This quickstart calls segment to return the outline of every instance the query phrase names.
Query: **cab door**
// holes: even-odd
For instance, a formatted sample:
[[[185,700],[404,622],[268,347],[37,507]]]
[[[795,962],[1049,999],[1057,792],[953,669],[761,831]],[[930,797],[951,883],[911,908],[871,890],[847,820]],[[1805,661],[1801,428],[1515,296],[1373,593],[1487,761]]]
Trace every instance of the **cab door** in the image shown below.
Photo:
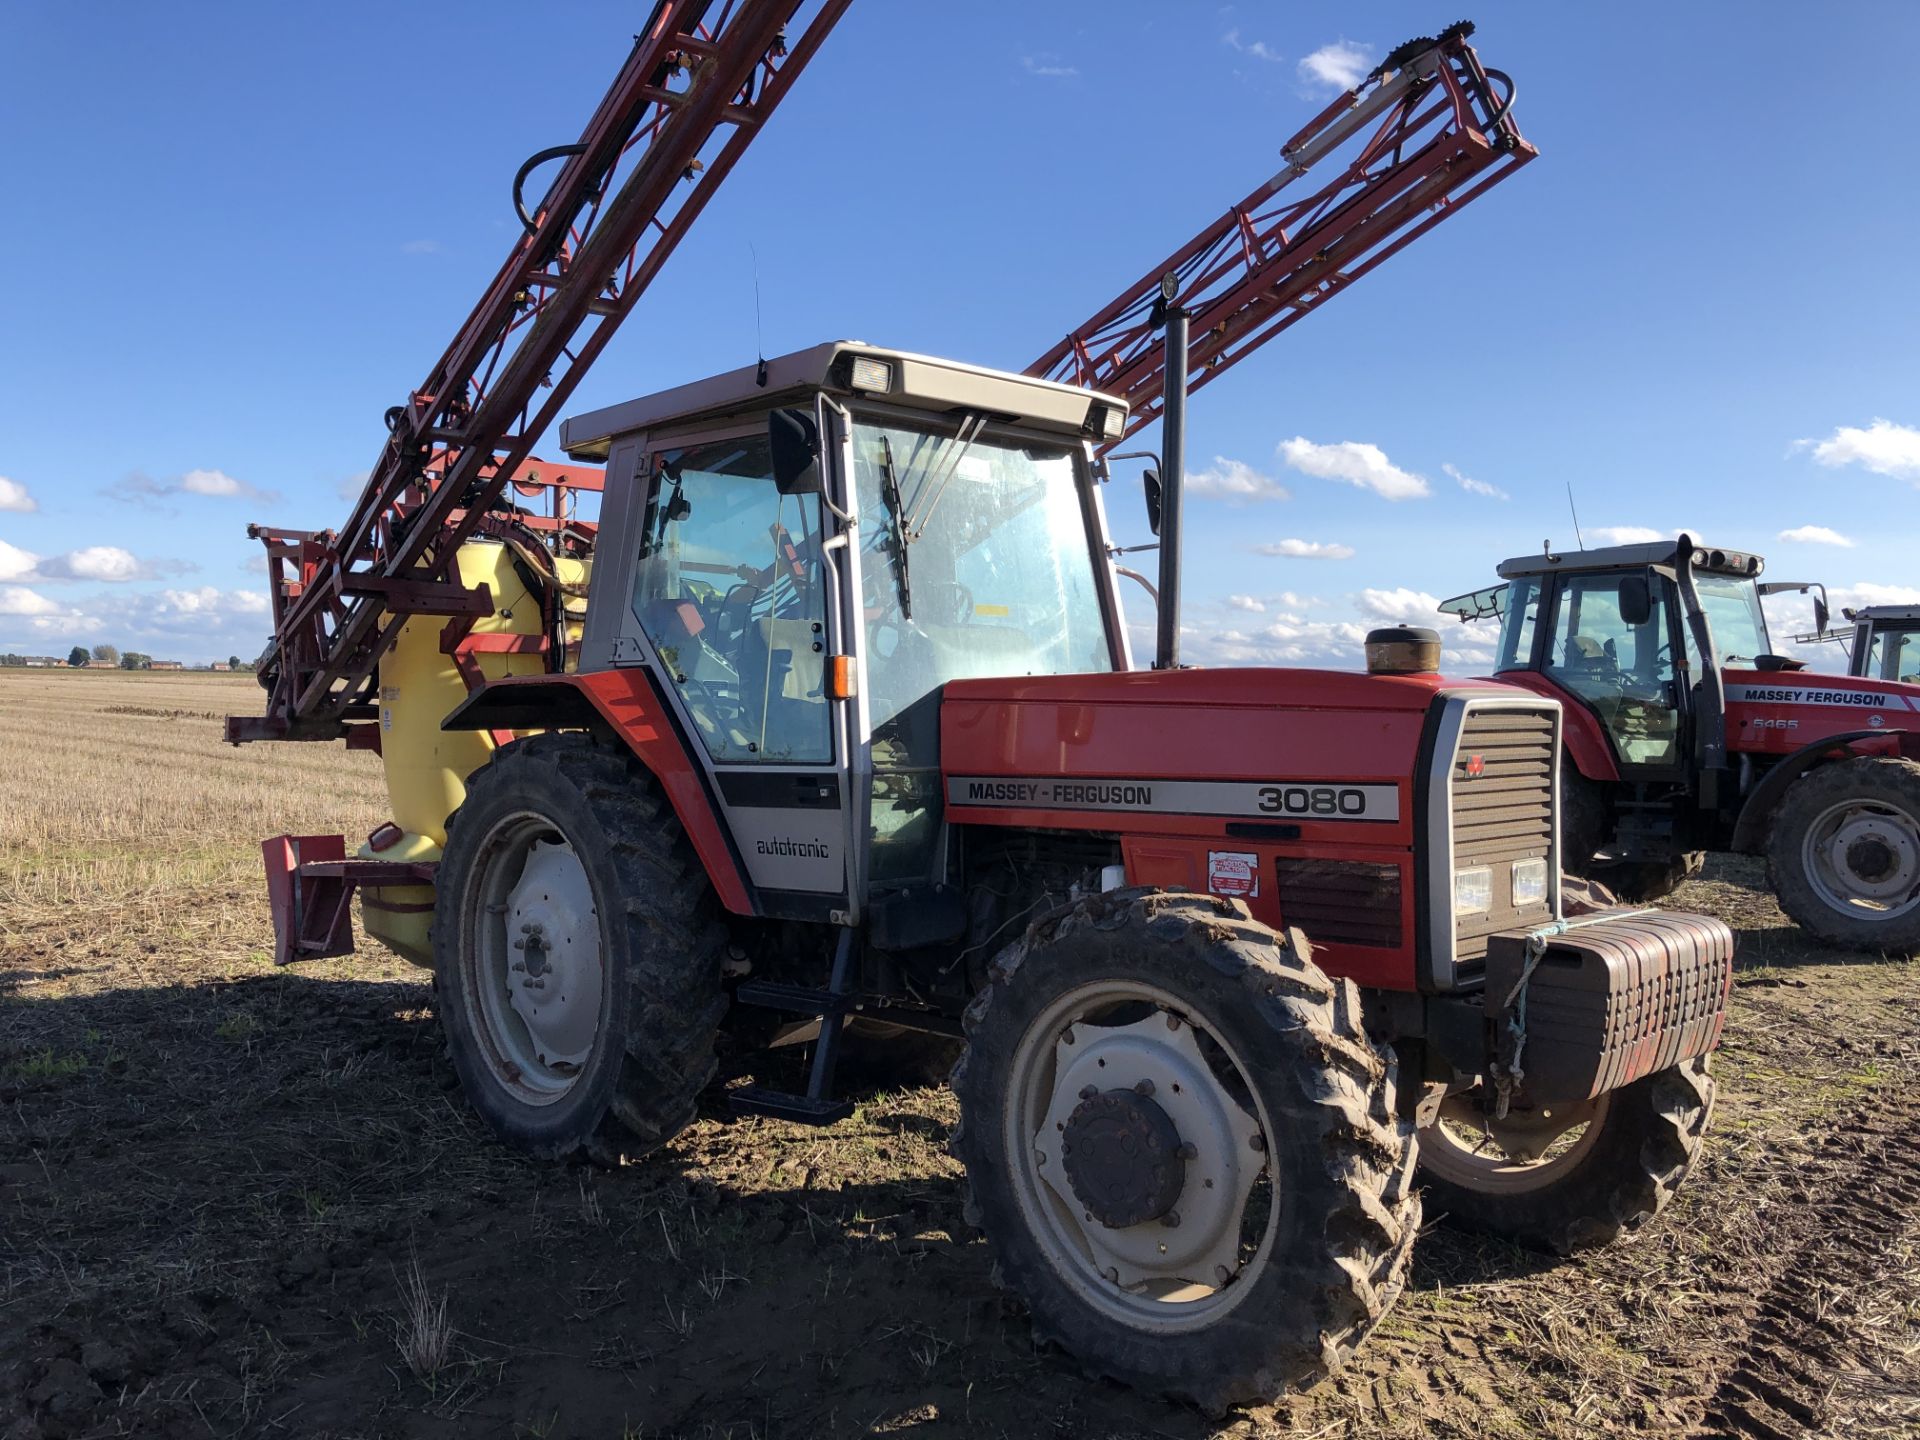
[[[1577,573],[1560,577],[1541,668],[1599,718],[1623,776],[1652,778],[1681,772],[1687,753],[1689,696],[1675,657],[1683,655],[1673,584],[1658,572],[1636,571]]]
[[[647,436],[635,460],[634,502],[617,541],[629,588],[610,662],[652,667],[726,824],[764,914],[816,920],[846,918],[850,870],[849,706],[832,692],[830,656],[846,651],[843,595],[824,525],[822,496],[782,494],[776,485],[765,423],[688,434]]]

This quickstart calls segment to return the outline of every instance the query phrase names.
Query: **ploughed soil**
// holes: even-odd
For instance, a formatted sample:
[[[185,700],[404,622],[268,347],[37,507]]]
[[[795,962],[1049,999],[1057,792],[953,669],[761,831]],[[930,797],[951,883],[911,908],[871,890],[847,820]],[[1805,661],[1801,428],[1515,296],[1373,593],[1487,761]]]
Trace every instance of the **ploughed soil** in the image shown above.
[[[490,1141],[455,1091],[423,975],[378,957],[275,972],[254,887],[186,887],[101,914],[76,901],[0,914],[0,1436],[822,1436],[878,1433],[1082,1436],[1867,1436],[1920,1432],[1920,964],[1813,947],[1782,919],[1753,864],[1721,860],[1675,902],[1728,918],[1742,938],[1717,1114],[1704,1161],[1670,1212],[1631,1242],[1573,1261],[1552,1261],[1428,1222],[1407,1294],[1343,1376],[1279,1405],[1218,1420],[1081,1375],[1066,1357],[1035,1347],[1020,1308],[995,1293],[986,1246],[961,1223],[958,1169],[943,1147],[955,1110],[943,1088],[870,1088],[852,1118],[827,1131],[727,1117],[720,1101],[664,1153],[612,1173],[529,1164]]]

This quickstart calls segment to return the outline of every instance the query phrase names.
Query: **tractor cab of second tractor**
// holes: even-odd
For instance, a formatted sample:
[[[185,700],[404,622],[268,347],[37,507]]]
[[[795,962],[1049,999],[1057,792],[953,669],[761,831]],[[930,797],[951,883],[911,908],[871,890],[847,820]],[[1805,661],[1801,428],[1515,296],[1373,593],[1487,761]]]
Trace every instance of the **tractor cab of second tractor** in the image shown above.
[[[1886,605],[1844,610],[1843,615],[1852,627],[1842,635],[1851,641],[1849,675],[1893,681],[1920,687],[1920,605]]]

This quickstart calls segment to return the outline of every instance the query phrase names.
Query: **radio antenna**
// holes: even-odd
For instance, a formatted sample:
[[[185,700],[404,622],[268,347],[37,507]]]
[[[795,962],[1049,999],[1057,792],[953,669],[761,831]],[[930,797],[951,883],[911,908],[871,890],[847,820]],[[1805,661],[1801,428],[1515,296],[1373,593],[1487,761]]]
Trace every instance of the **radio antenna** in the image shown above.
[[[1576,539],[1578,548],[1584,551],[1585,547],[1577,513],[1572,486],[1570,480],[1566,484],[1567,495],[1569,506],[1576,532]]]
[[[757,250],[749,239],[755,306],[757,371],[755,384],[763,389],[768,384],[768,369],[764,351],[760,285],[757,261]]]

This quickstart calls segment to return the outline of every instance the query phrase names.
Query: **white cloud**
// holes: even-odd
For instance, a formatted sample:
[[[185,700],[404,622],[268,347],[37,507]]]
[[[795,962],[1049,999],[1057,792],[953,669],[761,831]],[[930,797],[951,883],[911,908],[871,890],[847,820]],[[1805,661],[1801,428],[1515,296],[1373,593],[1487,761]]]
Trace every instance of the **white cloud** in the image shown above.
[[[187,619],[226,618],[266,613],[269,608],[267,597],[257,591],[247,590],[222,591],[211,586],[190,590],[163,589],[152,606],[151,620],[154,625],[163,628]]]
[[[280,497],[278,492],[261,488],[220,470],[195,468],[170,481],[157,481],[141,472],[129,474],[102,492],[111,497],[158,508],[159,500],[180,494],[229,499],[238,498],[265,504],[276,503]]]
[[[1021,62],[1024,69],[1029,74],[1045,78],[1070,78],[1078,76],[1080,72],[1076,66],[1059,64],[1053,56],[1023,56]]]
[[[1402,625],[1415,625],[1436,628],[1444,621],[1460,623],[1438,613],[1439,597],[1404,587],[1389,590],[1366,588],[1358,594],[1357,603],[1363,613],[1374,618]]]
[[[1430,495],[1430,486],[1423,476],[1395,467],[1379,447],[1369,443],[1346,441],[1321,444],[1297,436],[1280,444],[1277,451],[1287,466],[1314,477],[1335,480],[1369,490],[1395,501]]]
[[[0,581],[19,580],[34,577],[41,557],[0,539]]]
[[[1237,51],[1271,63],[1278,63],[1285,59],[1283,55],[1262,41],[1243,42],[1238,29],[1234,28],[1226,32],[1222,39],[1225,44]]]
[[[1302,82],[1316,89],[1338,91],[1351,89],[1364,79],[1372,67],[1371,48],[1342,39],[1309,53],[1298,63],[1297,74]]]
[[[337,493],[340,499],[349,503],[355,503],[360,499],[370,479],[370,471],[364,470],[348,476],[341,480],[337,487]]]
[[[57,613],[61,607],[34,591],[22,586],[12,585],[0,585],[0,615],[34,617]]]
[[[1867,428],[1839,426],[1828,439],[1817,442],[1803,440],[1795,443],[1800,447],[1811,445],[1814,460],[1823,466],[1838,467],[1857,464],[1872,472],[1920,483],[1920,430],[1876,417]]]
[[[147,573],[146,568],[131,552],[115,546],[92,546],[76,550],[40,565],[42,577],[120,582],[142,578]]]
[[[1479,496],[1505,501],[1511,498],[1508,492],[1492,484],[1465,475],[1450,463],[1443,463],[1441,468],[1445,474],[1454,479],[1463,490]]]
[[[1780,531],[1777,536],[1781,541],[1832,546],[1846,548],[1854,548],[1856,541],[1826,526],[1808,524]]]
[[[1290,493],[1275,480],[1243,462],[1217,455],[1212,465],[1186,477],[1185,486],[1187,493],[1197,496],[1241,501],[1254,500],[1287,500]]]
[[[1232,609],[1254,613],[1263,613],[1266,609],[1265,603],[1255,597],[1247,595],[1235,594],[1226,597],[1225,604]]]
[[[1257,553],[1276,557],[1339,560],[1349,559],[1356,553],[1352,547],[1339,542],[1318,542],[1289,537],[1276,542],[1264,543],[1255,547]]]
[[[38,509],[37,501],[30,494],[24,484],[0,475],[0,511],[8,511],[21,513],[31,513]]]

